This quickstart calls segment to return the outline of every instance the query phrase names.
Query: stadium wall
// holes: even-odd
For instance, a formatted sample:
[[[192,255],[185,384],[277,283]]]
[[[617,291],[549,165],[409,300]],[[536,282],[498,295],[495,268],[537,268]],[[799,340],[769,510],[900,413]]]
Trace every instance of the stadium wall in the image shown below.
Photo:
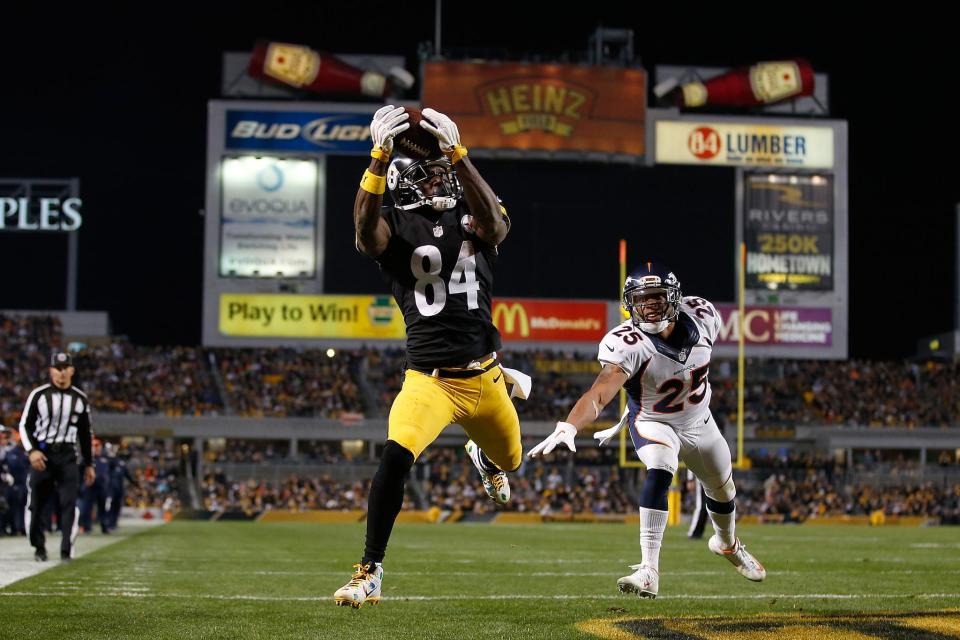
[[[346,423],[337,420],[306,418],[260,418],[225,416],[185,416],[177,417],[149,415],[99,414],[96,418],[95,431],[102,435],[125,436],[148,436],[162,438],[227,438],[273,440],[362,440],[380,443],[386,438],[387,423],[386,419],[372,419]],[[855,448],[918,450],[923,449],[960,449],[960,429],[945,429],[937,427],[909,428],[857,428],[820,425],[806,425],[776,429],[772,433],[766,425],[747,425],[745,429],[746,443],[752,448],[804,447],[828,450]],[[524,436],[541,437],[553,432],[556,423],[544,421],[524,421],[522,427]],[[461,444],[466,436],[458,425],[451,425],[436,442],[443,444]],[[582,438],[577,441],[588,446],[594,441],[589,438]]]

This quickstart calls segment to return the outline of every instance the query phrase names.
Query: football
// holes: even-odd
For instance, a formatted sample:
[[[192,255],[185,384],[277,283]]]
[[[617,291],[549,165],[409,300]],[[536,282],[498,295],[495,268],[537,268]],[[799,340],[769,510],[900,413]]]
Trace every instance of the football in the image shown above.
[[[421,127],[419,123],[423,118],[420,109],[405,106],[405,110],[409,115],[410,127],[397,135],[394,139],[394,145],[395,151],[415,160],[433,159],[442,156],[438,141],[431,133]]]

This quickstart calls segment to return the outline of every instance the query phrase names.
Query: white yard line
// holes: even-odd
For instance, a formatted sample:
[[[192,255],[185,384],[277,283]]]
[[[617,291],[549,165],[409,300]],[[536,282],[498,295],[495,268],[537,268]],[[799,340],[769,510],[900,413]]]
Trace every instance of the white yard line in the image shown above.
[[[394,571],[387,569],[390,577],[433,576],[455,577],[463,576],[534,577],[594,577],[611,576],[617,574],[619,570],[586,572],[566,571],[553,572],[549,571],[530,572],[478,571]],[[214,571],[218,575],[243,576],[339,576],[350,572],[342,570],[319,570],[295,571],[273,570],[239,570]],[[871,573],[885,575],[929,575],[960,574],[960,569],[945,569],[937,567],[926,569],[892,569],[875,571]],[[717,570],[694,570],[664,571],[667,576],[724,576],[730,574],[730,568]],[[163,568],[143,568],[142,571],[160,575],[196,575],[196,570],[167,569]],[[768,570],[768,575],[777,576],[822,575],[822,571],[814,570],[801,571],[791,570]],[[126,576],[126,572],[117,572],[114,577],[120,579]],[[53,583],[57,584],[74,584],[72,583]]]
[[[618,571],[572,572],[507,572],[490,570],[486,572],[466,571],[389,571],[390,577],[403,576],[447,576],[451,577],[466,576],[530,577],[597,577],[616,575]],[[255,576],[307,576],[344,575],[350,571],[338,570],[295,571],[260,570],[232,570],[228,571],[216,571],[216,575]],[[669,576],[717,576],[730,574],[730,569],[723,570],[679,571],[670,571]],[[196,575],[196,570],[163,569],[148,569],[153,574],[176,575]],[[805,574],[809,575],[820,574],[815,571],[804,572],[792,571],[768,571],[768,574],[777,576]],[[942,574],[946,572],[941,569],[931,569],[929,573]]]
[[[3,569],[0,573],[0,588],[60,565],[60,534],[48,534],[46,536],[46,548],[50,559],[46,562],[39,562],[34,559],[34,550],[30,545],[28,538],[20,536],[0,538],[0,565]],[[81,534],[77,539],[74,551],[74,559],[129,537],[148,528],[162,524],[162,522],[150,521],[137,521],[131,522],[121,521],[121,528],[107,536],[99,533]]]
[[[107,598],[125,597],[132,598],[164,598],[198,600],[237,601],[333,601],[330,596],[277,596],[236,594],[232,595],[165,592],[153,592],[147,593],[118,590],[89,591],[84,593],[44,591],[0,591],[0,597],[34,597],[41,596]],[[869,593],[815,593],[795,594],[767,593],[763,594],[686,594],[658,595],[658,599],[713,600],[805,599],[849,600],[864,599],[900,599],[904,598],[927,599],[960,599],[960,593],[873,594]],[[550,595],[525,593],[521,594],[476,595],[431,595],[389,596],[382,599],[393,601],[418,601],[536,600],[583,600],[598,599],[609,600],[630,598],[623,594],[556,594]]]

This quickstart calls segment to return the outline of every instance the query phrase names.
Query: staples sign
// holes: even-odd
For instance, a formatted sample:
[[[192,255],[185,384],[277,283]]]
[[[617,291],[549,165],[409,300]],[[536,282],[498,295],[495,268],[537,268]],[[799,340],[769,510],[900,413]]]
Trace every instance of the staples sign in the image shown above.
[[[32,198],[22,197],[0,197],[0,230],[35,231],[75,231],[82,225],[81,207],[83,201],[79,198],[66,198],[36,197]]]

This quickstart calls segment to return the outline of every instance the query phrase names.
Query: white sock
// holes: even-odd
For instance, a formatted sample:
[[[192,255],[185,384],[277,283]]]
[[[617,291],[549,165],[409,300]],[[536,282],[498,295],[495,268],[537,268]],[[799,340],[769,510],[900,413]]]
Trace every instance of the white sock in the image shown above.
[[[708,513],[715,531],[723,546],[728,549],[733,547],[736,541],[735,530],[735,520],[736,508],[728,514],[720,514],[712,512],[708,508]]]
[[[668,511],[658,510],[640,507],[639,511],[640,517],[640,542],[642,557],[642,564],[647,565],[659,571],[659,555],[664,531],[667,523]]]

